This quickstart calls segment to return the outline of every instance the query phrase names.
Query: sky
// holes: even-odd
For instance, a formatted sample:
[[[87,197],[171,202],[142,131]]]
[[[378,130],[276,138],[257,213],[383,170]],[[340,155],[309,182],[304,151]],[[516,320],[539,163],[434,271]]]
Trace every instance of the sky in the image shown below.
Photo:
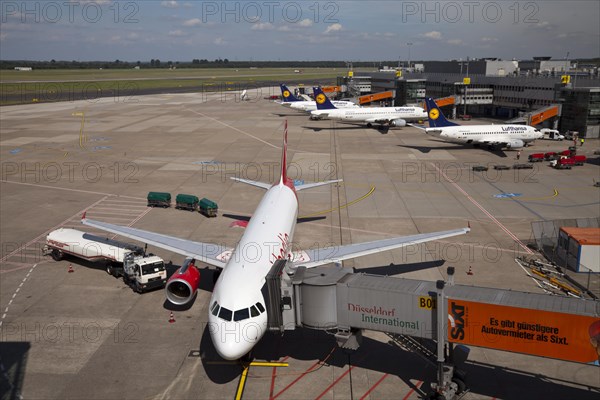
[[[57,60],[148,61],[155,58],[164,61],[189,61],[193,59],[266,60],[331,60],[354,61],[404,60],[442,60],[491,57],[506,59],[530,59],[534,56],[551,56],[556,59],[600,57],[600,1],[409,1],[159,1],[94,0],[19,1],[1,0],[0,5],[0,60]]]

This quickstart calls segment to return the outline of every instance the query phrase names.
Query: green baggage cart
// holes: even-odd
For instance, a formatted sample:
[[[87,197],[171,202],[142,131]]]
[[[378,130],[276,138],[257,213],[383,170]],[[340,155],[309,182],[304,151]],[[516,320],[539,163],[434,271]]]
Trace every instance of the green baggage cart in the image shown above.
[[[199,205],[199,212],[204,215],[208,217],[216,217],[217,215],[218,207],[217,203],[205,198],[204,198],[200,200]]]
[[[149,192],[147,198],[147,202],[149,207],[162,207],[167,208],[171,206],[171,194],[163,192]]]
[[[198,206],[199,201],[198,197],[194,195],[184,194],[178,194],[176,197],[176,209],[182,209],[192,211],[196,211]]]

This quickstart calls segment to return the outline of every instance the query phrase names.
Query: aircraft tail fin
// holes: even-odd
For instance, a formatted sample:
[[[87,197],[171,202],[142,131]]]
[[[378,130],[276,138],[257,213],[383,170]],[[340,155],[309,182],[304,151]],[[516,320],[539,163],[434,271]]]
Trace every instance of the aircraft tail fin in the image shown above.
[[[291,91],[288,89],[286,85],[282,84],[280,84],[281,91],[282,95],[282,98],[284,102],[296,102],[300,101],[297,97],[293,95]]]
[[[425,101],[428,113],[428,120],[430,128],[435,128],[451,126],[458,126],[459,124],[454,123],[447,120],[441,110],[432,98],[426,98]]]
[[[320,110],[336,109],[336,108],[325,94],[320,87],[313,87],[314,98],[316,103],[317,109]]]

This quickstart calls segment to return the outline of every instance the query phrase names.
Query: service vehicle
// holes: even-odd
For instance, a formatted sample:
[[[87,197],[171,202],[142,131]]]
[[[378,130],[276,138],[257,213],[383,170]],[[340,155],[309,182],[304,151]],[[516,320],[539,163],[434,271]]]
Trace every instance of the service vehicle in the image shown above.
[[[152,254],[147,255],[141,247],[126,243],[113,240],[70,228],[60,228],[49,233],[46,238],[46,243],[43,249],[43,254],[52,256],[53,260],[60,261],[67,255],[93,262],[106,262],[106,272],[116,277],[122,276],[124,281],[136,291],[140,293],[155,288],[164,287],[167,280],[167,275],[163,259]]]
[[[202,198],[199,203],[199,212],[204,215],[208,217],[216,217],[217,215],[218,207],[217,203],[214,202],[206,198]]]
[[[544,128],[539,131],[543,134],[543,139],[550,140],[556,140],[561,141],[565,139],[565,136],[560,134],[558,130],[552,129]]]
[[[533,153],[535,154],[530,154],[528,157],[528,161],[531,162],[540,162],[544,161],[544,153]]]
[[[163,192],[149,192],[147,196],[147,207],[158,207],[169,208],[171,205],[171,194]]]
[[[584,155],[574,155],[569,158],[574,161],[574,165],[579,166],[583,166],[587,159],[588,158]]]
[[[548,152],[544,153],[544,159],[547,161],[553,160],[557,158],[558,154],[555,152]]]
[[[566,158],[562,158],[551,161],[550,164],[553,168],[558,169],[571,169],[574,164],[575,166],[575,162],[573,159],[565,157]]]
[[[181,194],[176,195],[176,209],[182,209],[192,211],[196,211],[198,207],[199,199],[196,195]]]

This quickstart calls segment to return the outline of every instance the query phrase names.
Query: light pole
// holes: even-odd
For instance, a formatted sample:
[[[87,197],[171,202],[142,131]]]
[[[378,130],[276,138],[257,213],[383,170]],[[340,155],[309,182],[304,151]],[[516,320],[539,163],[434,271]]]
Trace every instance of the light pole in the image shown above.
[[[411,61],[411,45],[412,47],[413,43],[409,42],[407,43],[406,43],[408,47],[408,69],[410,69]]]

